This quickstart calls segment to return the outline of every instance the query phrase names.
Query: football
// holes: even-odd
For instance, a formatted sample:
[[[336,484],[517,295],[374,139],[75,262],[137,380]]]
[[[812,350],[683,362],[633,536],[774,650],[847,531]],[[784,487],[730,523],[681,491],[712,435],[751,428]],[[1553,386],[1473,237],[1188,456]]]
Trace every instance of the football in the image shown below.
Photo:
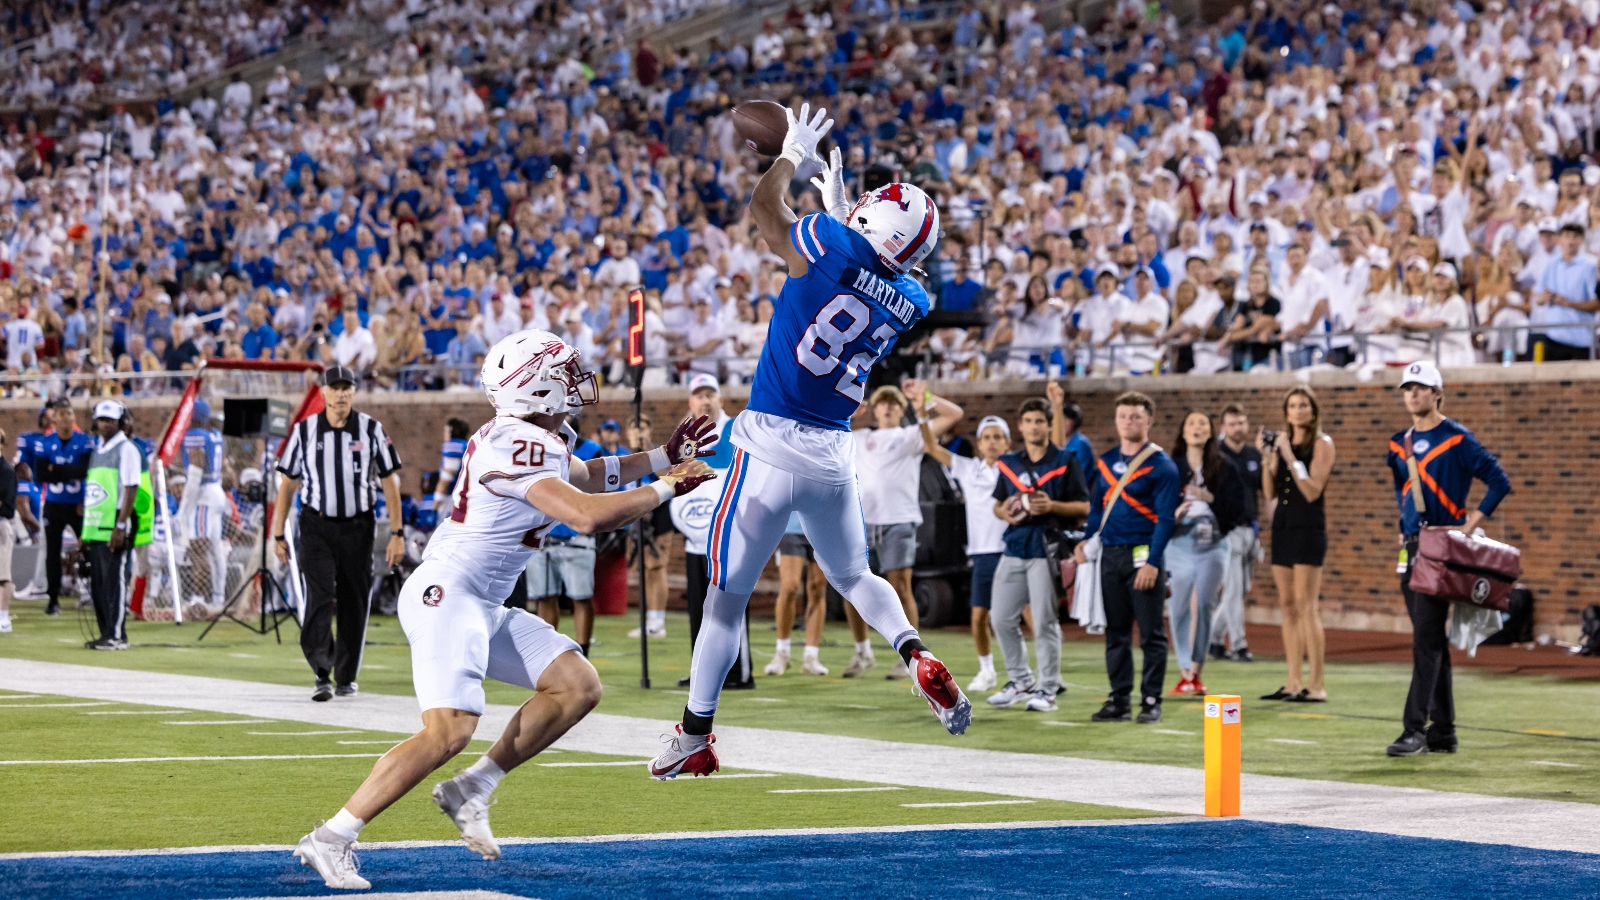
[[[780,104],[772,101],[758,100],[737,105],[732,112],[735,131],[749,148],[762,155],[775,156],[780,153],[787,133],[788,123],[785,108]]]

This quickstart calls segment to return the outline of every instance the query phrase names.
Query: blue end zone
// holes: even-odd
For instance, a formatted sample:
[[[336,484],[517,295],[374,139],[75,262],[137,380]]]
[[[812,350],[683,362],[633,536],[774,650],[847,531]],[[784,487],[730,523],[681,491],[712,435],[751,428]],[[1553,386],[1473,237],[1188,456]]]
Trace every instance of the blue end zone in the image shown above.
[[[1600,880],[1600,856],[1239,821],[1157,825],[966,830],[509,846],[498,862],[483,862],[461,847],[365,851],[362,873],[381,892],[484,890],[546,900],[705,897],[813,898],[902,897],[930,898],[1183,897],[1323,898],[1328,897],[1592,897]],[[315,874],[284,851],[0,861],[0,898],[203,900],[207,898],[332,895]]]

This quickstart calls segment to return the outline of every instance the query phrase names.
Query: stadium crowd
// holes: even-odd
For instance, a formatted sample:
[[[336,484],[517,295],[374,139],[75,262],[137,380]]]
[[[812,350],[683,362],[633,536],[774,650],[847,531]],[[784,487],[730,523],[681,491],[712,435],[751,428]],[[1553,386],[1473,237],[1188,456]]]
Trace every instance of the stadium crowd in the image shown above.
[[[1045,15],[1027,2],[922,9],[866,0],[790,8],[752,39],[688,53],[619,37],[618,23],[645,25],[683,11],[677,4],[542,4],[486,0],[435,7],[372,0],[346,12],[381,19],[394,37],[315,86],[280,72],[258,92],[242,81],[155,116],[26,118],[0,145],[0,298],[7,376],[91,373],[126,381],[10,380],[9,392],[170,391],[169,383],[131,374],[192,367],[205,355],[338,361],[378,388],[471,388],[482,352],[502,335],[531,326],[559,332],[607,379],[619,378],[626,287],[645,288],[650,383],[680,382],[697,372],[736,382],[752,373],[785,272],[753,228],[745,202],[766,161],[740,145],[728,107],[745,98],[826,103],[853,188],[885,169],[926,188],[942,207],[944,236],[924,276],[941,309],[986,312],[987,325],[940,329],[916,347],[940,377],[1019,377],[1399,363],[1425,357],[1447,364],[1588,358],[1593,349],[1600,167],[1592,161],[1600,53],[1595,4],[1305,3],[1257,0],[1214,23],[1181,23],[1169,9],[1125,0],[1090,32],[1065,8]],[[115,38],[132,13],[107,5],[89,36],[33,3],[29,28],[101,56],[148,58],[145,72],[226,55],[216,39],[249,41],[233,27],[155,34],[150,26],[215,5],[189,0],[150,18],[136,39]],[[310,15],[297,6],[254,22],[258,50]],[[65,84],[78,61],[54,75],[39,67],[10,77]],[[817,210],[817,195],[797,179],[800,211]]]

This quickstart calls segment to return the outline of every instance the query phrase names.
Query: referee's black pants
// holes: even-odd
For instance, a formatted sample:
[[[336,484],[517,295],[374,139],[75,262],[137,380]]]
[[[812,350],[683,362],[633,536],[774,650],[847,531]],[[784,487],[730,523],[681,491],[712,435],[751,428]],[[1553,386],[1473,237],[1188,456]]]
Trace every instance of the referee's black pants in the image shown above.
[[[686,553],[686,599],[690,621],[691,655],[703,622],[704,607],[710,586],[707,556]],[[752,659],[749,638],[749,626],[747,613],[738,657],[725,679],[723,687],[738,689],[754,686]]]
[[[319,681],[332,680],[338,685],[355,684],[361,662],[369,610],[375,521],[370,513],[342,519],[329,518],[307,508],[301,513],[298,560],[306,585],[306,607],[301,628],[301,650]],[[337,619],[337,636],[333,631]]]
[[[113,551],[109,543],[95,541],[82,544],[89,557],[90,571],[89,585],[101,639],[126,640],[125,622],[128,604],[129,589],[131,585],[132,554],[129,546]]]
[[[1401,577],[1402,592],[1413,629],[1413,671],[1403,714],[1403,727],[1406,732],[1426,732],[1429,737],[1445,737],[1455,734],[1452,672],[1448,636],[1449,602],[1413,591],[1410,586],[1410,566]],[[1416,539],[1407,538],[1408,559],[1415,559]]]
[[[1134,623],[1138,623],[1142,656],[1141,701],[1148,706],[1161,704],[1168,652],[1164,621],[1167,573],[1161,571],[1154,586],[1148,590],[1137,590],[1133,583],[1138,569],[1133,562],[1133,546],[1103,546],[1100,563],[1100,575],[1106,623],[1105,640],[1105,660],[1110,686],[1110,699],[1120,705],[1129,704],[1134,684],[1132,633]]]
[[[66,527],[71,526],[82,545],[83,517],[82,507],[75,503],[44,502],[42,510],[46,545],[47,596],[52,605],[58,602],[61,590],[62,576],[62,552],[63,534]]]

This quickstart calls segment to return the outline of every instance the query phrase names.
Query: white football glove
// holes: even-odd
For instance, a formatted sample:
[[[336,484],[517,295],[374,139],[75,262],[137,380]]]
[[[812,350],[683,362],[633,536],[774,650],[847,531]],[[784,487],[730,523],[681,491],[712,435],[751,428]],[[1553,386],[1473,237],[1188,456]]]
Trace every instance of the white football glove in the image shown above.
[[[816,153],[817,145],[833,126],[833,119],[826,119],[826,110],[821,108],[813,115],[808,103],[802,105],[798,118],[792,110],[786,108],[785,112],[788,119],[788,130],[780,157],[789,160],[797,170],[808,160],[821,167],[822,162]]]
[[[828,163],[819,174],[809,180],[821,192],[824,207],[830,215],[841,224],[845,224],[851,205],[846,192],[844,182],[841,152],[837,144],[831,151]]]

